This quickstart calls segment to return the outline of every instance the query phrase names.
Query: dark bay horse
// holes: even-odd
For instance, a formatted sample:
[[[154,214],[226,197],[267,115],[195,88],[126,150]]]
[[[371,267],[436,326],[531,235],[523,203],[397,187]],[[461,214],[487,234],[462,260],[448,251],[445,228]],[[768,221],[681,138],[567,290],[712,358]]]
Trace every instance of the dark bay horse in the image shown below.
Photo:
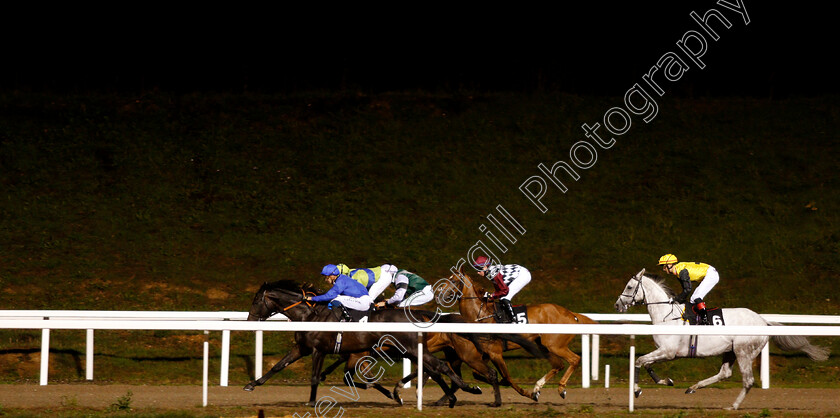
[[[527,340],[537,342],[547,350],[547,357],[552,369],[536,383],[531,394],[513,382],[502,356],[503,351],[521,348],[513,344],[508,344],[506,348],[500,344],[494,349],[486,348],[491,360],[509,385],[521,395],[537,401],[542,387],[564,367],[564,361],[569,364],[558,385],[558,393],[565,399],[567,382],[580,362],[581,357],[570,349],[569,345],[576,336],[572,334],[528,334],[524,336]],[[445,293],[453,293],[458,300],[460,313],[467,321],[482,322],[496,322],[495,303],[483,299],[484,289],[463,272],[463,267],[458,273],[450,276],[447,285],[438,288]],[[550,303],[527,305],[528,323],[545,324],[593,324],[598,323],[584,315],[573,312],[562,306]]]
[[[404,357],[417,360],[417,333],[348,332],[343,334],[340,346],[337,345],[338,332],[328,331],[298,331],[294,333],[295,345],[290,352],[261,377],[247,384],[243,389],[249,391],[263,384],[274,375],[301,358],[308,355],[312,357],[311,387],[309,405],[314,407],[324,359],[327,354],[345,354],[371,351],[378,347],[380,352],[388,347],[401,351],[405,349]],[[264,320],[277,313],[281,312],[293,321],[338,322],[337,317],[324,305],[304,302],[306,288],[294,282],[285,280],[271,283],[264,283],[256,293],[249,311],[248,320]],[[446,365],[425,349],[422,356],[424,368],[432,379],[442,387],[447,395],[451,397],[450,407],[454,406],[454,396],[441,375],[448,375],[455,386],[469,393],[478,394],[480,389],[466,385],[461,378]],[[409,322],[403,312],[394,310],[373,311],[368,320],[378,322]],[[424,345],[430,337],[424,332]]]

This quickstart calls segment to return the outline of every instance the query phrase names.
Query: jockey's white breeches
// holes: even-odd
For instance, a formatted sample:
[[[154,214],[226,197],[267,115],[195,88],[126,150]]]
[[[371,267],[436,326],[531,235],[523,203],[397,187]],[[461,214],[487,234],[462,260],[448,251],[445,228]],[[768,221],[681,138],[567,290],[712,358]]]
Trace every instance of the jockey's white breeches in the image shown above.
[[[512,300],[513,297],[526,285],[531,281],[531,275],[529,271],[523,267],[520,271],[518,276],[512,281],[508,284],[509,291],[507,295],[503,296],[502,299]]]
[[[332,300],[339,302],[349,309],[353,309],[357,310],[366,311],[370,309],[370,305],[373,303],[373,299],[368,295],[364,295],[360,297],[355,297],[344,295],[340,295]]]
[[[427,285],[422,289],[415,292],[411,294],[397,305],[398,307],[415,306],[422,305],[431,301],[434,297],[433,289],[431,285]]]
[[[708,292],[717,284],[719,280],[719,276],[717,271],[713,267],[709,267],[707,271],[704,279],[700,282],[695,290],[692,294],[690,298],[690,302],[695,303],[699,299],[704,299]]]
[[[395,266],[388,264],[381,265],[380,276],[373,285],[372,284],[368,292],[373,301],[374,300],[387,289],[390,284],[392,283],[394,276],[398,270]]]

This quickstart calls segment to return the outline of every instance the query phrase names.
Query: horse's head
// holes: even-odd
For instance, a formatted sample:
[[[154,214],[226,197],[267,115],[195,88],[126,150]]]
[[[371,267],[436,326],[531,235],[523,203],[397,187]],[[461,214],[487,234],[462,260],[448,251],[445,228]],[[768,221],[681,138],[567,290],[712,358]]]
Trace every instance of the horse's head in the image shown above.
[[[278,313],[285,313],[291,320],[303,315],[293,315],[298,310],[292,311],[292,309],[300,306],[309,309],[309,303],[304,301],[305,294],[310,293],[311,285],[300,285],[291,281],[284,280],[270,283],[264,283],[254,296],[247,320],[251,321],[260,320],[265,320]]]
[[[463,297],[473,297],[479,290],[473,281],[471,277],[464,273],[463,267],[456,272],[453,272],[448,278],[444,278],[438,281],[433,287],[437,298],[441,301],[455,302]]]
[[[638,303],[644,302],[644,291],[642,285],[642,280],[645,273],[645,269],[643,269],[638,273],[630,278],[622,292],[615,303],[615,307],[617,311],[622,313],[626,312],[628,308]]]

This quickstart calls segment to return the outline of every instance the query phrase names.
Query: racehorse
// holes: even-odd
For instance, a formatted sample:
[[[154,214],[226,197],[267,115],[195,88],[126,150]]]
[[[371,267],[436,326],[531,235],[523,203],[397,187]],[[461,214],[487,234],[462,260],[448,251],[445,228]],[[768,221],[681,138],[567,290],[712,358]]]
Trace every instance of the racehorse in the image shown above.
[[[565,399],[567,382],[582,358],[568,347],[576,335],[571,334],[524,334],[523,337],[542,346],[552,369],[536,383],[533,390],[529,393],[513,382],[502,355],[504,351],[521,348],[515,344],[501,344],[498,339],[493,349],[485,348],[491,360],[504,378],[503,382],[509,385],[521,395],[538,401],[542,387],[561,370],[565,367],[564,361],[569,364],[558,385],[558,393]],[[468,322],[496,322],[495,302],[488,301],[483,297],[484,289],[469,276],[465,274],[462,267],[458,273],[451,275],[444,286],[440,286],[439,291],[449,294],[453,292],[459,301],[459,311]],[[584,315],[573,312],[562,306],[550,303],[527,305],[526,312],[529,323],[544,324],[593,324],[598,323]]]
[[[767,336],[719,336],[705,335],[697,337],[689,335],[652,335],[657,349],[635,360],[636,375],[635,396],[642,394],[638,382],[639,368],[644,367],[657,384],[673,386],[672,379],[660,379],[652,369],[654,363],[669,361],[676,358],[722,356],[723,363],[718,373],[693,385],[685,391],[689,394],[699,389],[731,377],[733,363],[737,360],[743,380],[742,390],[730,409],[737,410],[754,383],[752,363],[771,338]],[[671,301],[675,294],[658,276],[646,274],[644,268],[629,280],[615,304],[616,311],[625,312],[634,304],[646,304],[653,325],[674,326],[688,326],[687,321],[682,318],[683,309],[681,304]],[[830,353],[826,348],[812,345],[805,336],[773,336],[772,341],[781,349],[787,351],[801,351],[814,361],[825,361]],[[744,308],[726,308],[722,310],[725,325],[742,326],[781,326],[781,324],[765,320],[754,311]],[[693,338],[697,338],[694,343],[689,342]]]
[[[487,364],[485,353],[498,348],[494,340],[506,341],[521,346],[532,355],[538,358],[545,358],[545,354],[538,345],[518,335],[504,334],[469,334],[463,335],[456,333],[431,333],[425,348],[430,353],[444,352],[445,357],[452,370],[460,376],[461,365],[465,363],[472,368],[476,376],[492,386],[494,390],[494,401],[488,406],[495,407],[501,406],[501,393],[497,374],[495,370]],[[369,353],[353,353],[344,356],[326,368],[322,375],[322,379],[346,360],[345,372],[354,367],[356,363]],[[399,394],[399,388],[407,382],[415,378],[418,374],[414,372],[409,374],[399,381],[390,397],[402,403]],[[458,313],[439,316],[438,322],[465,322]],[[448,399],[451,404],[454,395],[445,395],[433,405],[443,405]],[[429,321],[433,313],[426,311],[418,312]],[[377,387],[375,383],[373,387],[385,394],[382,387]],[[417,316],[418,310],[412,310],[412,315]]]
[[[405,350],[405,356],[417,360],[417,334],[412,332],[397,333],[349,332],[343,335],[341,343],[337,343],[338,332],[330,331],[297,331],[295,335],[295,345],[290,352],[261,377],[248,383],[243,389],[249,391],[263,384],[272,376],[306,355],[311,355],[312,361],[311,387],[309,405],[314,407],[324,359],[327,354],[337,354],[356,353],[391,347]],[[293,321],[337,322],[337,317],[324,305],[311,303],[304,300],[306,289],[292,281],[283,280],[271,283],[264,283],[256,293],[249,311],[248,320],[264,320],[277,313],[281,312]],[[423,355],[424,368],[432,379],[442,387],[447,395],[451,397],[450,407],[454,406],[454,396],[442,377],[443,373],[448,375],[455,386],[469,393],[477,394],[481,393],[479,388],[469,386],[444,363],[424,350]],[[384,322],[408,322],[406,315],[397,310],[373,311],[369,321]],[[428,338],[424,332],[424,339]]]

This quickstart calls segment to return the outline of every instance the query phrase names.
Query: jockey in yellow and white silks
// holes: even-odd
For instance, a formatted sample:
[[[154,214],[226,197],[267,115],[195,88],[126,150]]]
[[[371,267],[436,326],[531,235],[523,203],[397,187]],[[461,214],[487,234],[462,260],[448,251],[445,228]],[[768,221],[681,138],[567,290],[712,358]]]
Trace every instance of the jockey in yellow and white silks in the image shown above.
[[[375,300],[391,283],[398,269],[394,265],[388,264],[384,264],[378,267],[350,269],[346,264],[338,264],[337,266],[341,274],[344,274],[362,284],[368,291],[371,298]]]
[[[716,269],[709,264],[697,262],[679,262],[676,256],[672,254],[666,254],[660,258],[658,264],[663,266],[663,271],[677,276],[682,286],[683,291],[673,299],[678,302],[684,303],[688,295],[692,290],[692,282],[700,282],[697,286],[688,301],[696,306],[702,323],[707,324],[707,315],[705,303],[703,299],[708,293],[719,281],[719,275]]]

